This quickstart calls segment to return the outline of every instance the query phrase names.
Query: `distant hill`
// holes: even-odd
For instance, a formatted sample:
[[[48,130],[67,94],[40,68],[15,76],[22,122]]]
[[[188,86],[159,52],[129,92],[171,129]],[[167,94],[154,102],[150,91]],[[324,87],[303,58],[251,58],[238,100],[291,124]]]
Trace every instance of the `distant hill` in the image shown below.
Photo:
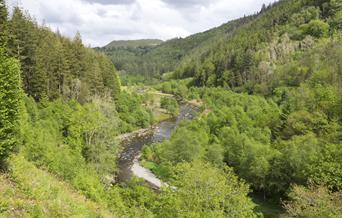
[[[189,54],[193,53],[194,50],[206,50],[212,41],[219,41],[236,30],[242,25],[250,20],[255,16],[250,16],[232,21],[207,31],[195,34],[185,38],[176,38],[168,40],[164,42],[160,40],[138,40],[118,41],[114,41],[102,48],[97,48],[95,49],[101,51],[109,56],[118,70],[132,74],[139,74],[147,77],[158,76],[169,71],[173,71],[182,59]]]
[[[342,22],[341,13],[341,1],[335,0],[280,0],[261,9],[258,13],[235,20],[204,32],[195,34],[185,38],[178,38],[166,41],[157,46],[141,49],[130,48],[122,50],[105,47],[100,49],[109,56],[116,67],[119,71],[151,77],[159,77],[166,72],[175,72],[176,78],[194,77],[196,85],[226,86],[238,88],[244,86],[255,86],[250,82],[265,83],[267,78],[272,74],[274,66],[286,62],[296,53],[305,52],[319,45],[325,38],[341,31]]]
[[[107,46],[106,44],[105,48],[115,48],[124,47],[128,48],[147,47],[160,45],[163,41],[158,39],[142,39],[138,40],[117,40],[110,42]]]

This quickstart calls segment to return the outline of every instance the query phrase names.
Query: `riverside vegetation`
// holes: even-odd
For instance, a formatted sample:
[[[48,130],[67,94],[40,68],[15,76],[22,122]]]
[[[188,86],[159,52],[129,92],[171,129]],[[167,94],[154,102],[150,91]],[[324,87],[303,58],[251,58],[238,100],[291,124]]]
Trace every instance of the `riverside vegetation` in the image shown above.
[[[7,217],[26,216],[45,217],[234,217],[342,217],[342,2],[338,0],[281,0],[263,8],[259,13],[232,21],[217,28],[182,39],[175,39],[165,42],[154,40],[114,43],[109,47],[92,49],[84,47],[79,34],[72,40],[41,26],[19,8],[15,8],[9,17],[4,1],[0,0],[0,157],[1,163],[0,186],[0,215]],[[141,162],[172,188],[164,187],[157,193],[141,180],[135,178],[124,184],[115,184],[112,177],[117,173],[116,159],[121,149],[115,138],[120,134],[147,127],[157,121],[153,112],[147,105],[151,98],[144,94],[131,92],[121,88],[119,74],[126,85],[148,83],[154,88],[174,96],[179,100],[198,102],[201,109],[194,119],[181,122],[172,133],[169,140],[147,146],[142,151]],[[161,107],[174,117],[178,110],[178,103],[167,95],[159,99]],[[119,71],[112,64],[109,57]]]

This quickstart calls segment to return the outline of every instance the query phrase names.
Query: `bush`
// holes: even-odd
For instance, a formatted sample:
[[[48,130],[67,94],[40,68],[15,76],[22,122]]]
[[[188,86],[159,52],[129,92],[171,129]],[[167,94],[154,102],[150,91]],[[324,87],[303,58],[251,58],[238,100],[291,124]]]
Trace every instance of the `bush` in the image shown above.
[[[342,217],[342,193],[333,193],[329,192],[327,188],[323,187],[313,187],[307,188],[299,186],[294,186],[291,191],[289,195],[291,201],[285,202],[285,207],[287,211],[289,217],[332,217]]]
[[[330,28],[329,24],[324,22],[325,21],[317,20],[313,20],[306,24],[302,25],[301,28],[304,34],[314,36],[312,37],[320,38],[327,37],[329,32],[329,28]]]
[[[163,97],[161,100],[160,104],[161,108],[166,109],[168,112],[169,113],[173,115],[174,116],[176,116],[179,112],[179,106],[177,102],[174,98],[167,97]]]
[[[117,111],[119,115],[120,121],[119,128],[121,133],[130,132],[142,128],[146,128],[153,123],[153,116],[151,111],[143,107],[143,98],[147,96],[142,96],[135,94],[130,94],[126,92],[122,92],[117,102],[116,103]]]
[[[51,102],[43,101],[40,103],[36,103],[30,98],[26,98],[25,100],[28,117],[23,128],[24,140],[23,153],[28,160],[34,162],[37,166],[41,166],[72,184],[75,188],[83,193],[90,198],[97,201],[103,198],[103,194],[104,186],[101,181],[109,175],[116,171],[116,154],[118,151],[118,147],[114,140],[118,133],[117,128],[118,119],[113,102],[106,102],[105,100],[95,99],[93,103],[89,103],[82,105],[75,101],[63,102],[62,100],[58,100]]]
[[[202,163],[197,161],[198,162],[180,164],[176,167],[174,181],[173,185],[178,188],[176,191],[169,189],[161,193],[161,205],[157,210],[158,217],[257,217],[253,210],[254,206],[253,202],[247,197],[248,192],[248,186],[239,180],[231,168],[226,168],[222,170],[213,167],[209,164]]]
[[[335,16],[334,16],[330,22],[331,27],[339,30],[342,30],[342,11],[338,11],[340,12],[337,12]]]

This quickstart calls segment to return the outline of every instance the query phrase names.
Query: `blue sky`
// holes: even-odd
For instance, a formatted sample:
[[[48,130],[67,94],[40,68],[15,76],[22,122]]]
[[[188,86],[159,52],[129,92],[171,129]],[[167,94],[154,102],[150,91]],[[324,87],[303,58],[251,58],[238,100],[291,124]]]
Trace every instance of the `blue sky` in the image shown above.
[[[165,0],[7,0],[9,6],[12,7],[18,4],[36,18],[39,23],[45,22],[50,27],[54,30],[58,29],[63,34],[72,38],[78,30],[81,34],[86,45],[97,46],[102,46],[113,40],[119,40],[149,38],[154,38],[166,40],[171,38],[180,37],[185,37],[194,33],[204,31],[233,19],[259,11],[263,3],[267,4],[275,1],[273,0]]]

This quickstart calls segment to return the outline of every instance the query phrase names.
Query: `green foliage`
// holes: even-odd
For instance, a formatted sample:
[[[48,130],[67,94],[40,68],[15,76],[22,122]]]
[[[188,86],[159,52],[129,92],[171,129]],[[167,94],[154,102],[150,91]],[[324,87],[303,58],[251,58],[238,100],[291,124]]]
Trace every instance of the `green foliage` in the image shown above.
[[[317,7],[311,6],[310,7],[304,8],[300,13],[296,13],[291,16],[291,22],[295,24],[296,26],[300,26],[300,25],[308,23],[312,20],[314,20],[319,19],[321,10]]]
[[[272,189],[282,191],[286,191],[291,183],[301,184],[305,184],[308,180],[309,175],[311,166],[315,165],[320,157],[321,148],[317,139],[311,134],[301,136],[296,136],[289,140],[281,142],[280,145],[277,145],[277,149],[281,152],[281,155],[277,156],[273,163],[273,170],[271,176],[270,181],[275,180],[272,185]]]
[[[22,96],[20,76],[20,68],[18,63],[16,60],[7,57],[4,51],[4,48],[0,47],[0,162],[7,158],[14,148],[19,142],[20,137],[19,133],[20,119],[21,100]]]
[[[143,96],[136,94],[130,94],[126,92],[122,92],[116,102],[116,108],[118,113],[121,120],[119,127],[121,133],[130,132],[140,128],[146,128],[150,126],[153,122],[153,116],[150,110],[143,107]]]
[[[311,166],[310,172],[311,172],[310,176],[310,180],[315,184],[322,184],[327,186],[331,190],[342,190],[342,179],[341,181],[342,173],[342,166],[341,153],[341,149],[342,143],[338,144],[325,144],[323,148],[322,146],[320,158],[315,165]]]
[[[218,41],[226,37],[227,33],[233,32],[233,30],[245,22],[250,18],[244,18],[225,24],[220,27],[201,33],[196,34],[186,38],[175,38],[162,43],[159,41],[142,40],[124,41],[114,42],[102,48],[98,48],[96,49],[102,51],[108,55],[118,70],[127,74],[142,75],[146,78],[150,79],[152,77],[160,78],[162,74],[173,71],[183,58],[195,51],[199,51],[210,48],[211,42],[214,41]]]
[[[133,75],[121,73],[120,75],[120,79],[123,86],[132,86],[144,84],[149,84],[147,83],[151,80],[147,80],[144,76],[140,75]]]
[[[179,112],[179,106],[177,102],[174,98],[165,97],[164,96],[161,100],[160,104],[161,108],[166,109],[168,112],[169,113],[173,115],[174,116],[176,116]]]
[[[0,47],[2,48],[6,48],[8,39],[9,38],[8,27],[8,14],[6,6],[4,0],[1,0],[0,3]]]
[[[223,165],[224,157],[224,149],[222,145],[218,144],[212,144],[208,146],[207,151],[205,155],[205,160],[213,165],[217,166],[221,166]]]
[[[104,47],[107,48],[135,48],[152,46],[156,46],[162,43],[163,42],[162,40],[154,39],[143,39],[139,40],[125,40],[113,41]]]
[[[201,128],[199,123],[195,123],[189,125],[183,126],[179,126],[173,133],[171,137],[170,141],[165,142],[161,151],[161,159],[167,161],[174,163],[186,162],[190,162],[194,160],[198,159],[203,156],[204,150],[208,143],[208,137],[206,133],[205,129]]]
[[[165,190],[161,195],[162,200],[159,205],[157,214],[161,217],[258,217],[253,211],[254,205],[247,196],[249,187],[238,179],[230,168],[225,168],[224,170],[220,170],[209,165],[199,162],[181,164],[176,167],[174,180],[175,190],[169,189]]]
[[[122,188],[119,190],[121,195],[124,200],[126,205],[129,205],[130,208],[135,208],[132,211],[131,217],[154,217],[155,213],[154,215],[150,208],[153,208],[158,200],[158,195],[152,190],[143,183],[145,182],[141,180],[136,178],[133,178]]]
[[[72,216],[87,217],[95,217],[99,216],[104,217],[112,216],[116,214],[109,211],[104,204],[95,203],[94,201],[87,199],[66,183],[57,178],[53,175],[35,167],[33,164],[24,159],[22,155],[11,157],[10,162],[10,171],[8,175],[0,175],[0,216],[3,217],[64,217]]]
[[[287,120],[287,124],[285,128],[283,133],[285,138],[290,138],[295,135],[303,135],[307,134],[311,132],[315,132],[316,134],[321,135],[325,133],[330,130],[329,129],[328,125],[329,122],[324,114],[318,112],[310,113],[306,111],[296,111],[296,112],[289,114]]]
[[[125,77],[124,84],[144,83],[150,77],[164,81],[154,86],[159,90],[175,95],[178,100],[200,99],[203,104],[202,113],[193,120],[180,123],[174,130],[169,140],[146,147],[143,153],[144,164],[171,186],[157,194],[147,188],[141,180],[134,179],[122,187],[108,185],[112,182],[110,176],[117,170],[115,163],[119,147],[114,138],[119,134],[150,126],[154,121],[151,111],[145,107],[148,101],[154,101],[149,96],[120,92],[120,82],[113,66],[105,56],[83,46],[80,34],[71,40],[38,25],[19,9],[15,8],[7,25],[7,13],[0,3],[0,31],[1,48],[7,44],[6,26],[13,36],[9,37],[8,48],[10,56],[16,57],[21,63],[24,90],[30,97],[24,98],[26,109],[23,113],[21,128],[23,134],[22,157],[13,160],[13,177],[15,182],[28,188],[20,188],[22,192],[40,202],[42,194],[69,202],[70,198],[59,195],[62,187],[51,178],[51,173],[71,184],[73,188],[103,208],[107,207],[114,211],[117,206],[122,216],[145,217],[254,217],[253,205],[248,197],[248,186],[239,180],[237,176],[248,182],[255,193],[264,193],[264,198],[271,196],[289,197],[290,201],[285,204],[289,216],[316,217],[329,217],[340,216],[341,209],[342,167],[341,159],[342,91],[342,71],[341,64],[342,48],[340,28],[342,4],[337,0],[283,0],[262,9],[258,14],[233,21],[212,30],[182,39],[173,39],[156,46],[144,41],[115,43],[101,50],[111,55],[112,60]],[[18,140],[20,92],[19,64],[0,52],[0,111],[0,142],[0,158],[6,157]],[[61,210],[59,205],[51,204],[44,205],[51,214],[44,214],[39,205],[28,214],[60,216],[82,215],[88,208],[75,209],[73,203],[70,210]],[[176,100],[164,97],[160,105],[174,115],[178,112],[178,105]],[[38,189],[25,177],[24,168],[37,177]],[[57,194],[47,192],[47,183],[51,183]],[[309,183],[319,185],[317,189],[310,188]],[[46,182],[42,181],[41,174],[49,178]],[[90,209],[89,214],[93,216],[99,215]],[[35,166],[48,171],[38,170]]]
[[[97,200],[102,199],[104,195],[104,189],[101,181],[106,182],[106,178],[116,170],[115,164],[118,147],[115,142],[115,138],[117,134],[117,124],[113,104],[108,103],[98,100],[83,106],[75,101],[71,101],[66,103],[60,100],[52,102],[43,101],[42,103],[37,104],[30,97],[25,100],[28,117],[23,131],[24,137],[24,141],[23,152],[27,158],[38,166],[43,166],[55,174],[68,181],[90,198]]]
[[[317,38],[327,37],[328,36],[328,32],[330,27],[329,24],[325,23],[324,21],[318,20],[313,20],[306,24],[302,25],[301,28],[304,34],[310,35]]]
[[[11,56],[15,57],[21,62],[23,84],[25,92],[37,100],[47,97],[51,99],[63,98],[64,99],[76,99],[80,102],[86,102],[91,100],[91,96],[97,95],[102,97],[109,96],[117,98],[120,92],[120,82],[115,69],[108,58],[105,55],[97,53],[90,49],[83,46],[79,33],[71,40],[60,35],[60,33],[54,33],[48,28],[44,26],[40,26],[28,15],[24,13],[17,7],[15,7],[9,22],[9,29],[11,33],[11,37],[8,44]]]
[[[190,93],[188,88],[190,85],[192,81],[192,80],[190,77],[189,79],[179,80],[173,80],[165,82],[162,83],[155,86],[156,88],[157,89],[165,93],[171,94],[175,96],[177,98],[175,99],[183,100],[188,98],[188,94]]]
[[[342,30],[342,10],[340,9],[334,16],[331,20],[330,23],[331,27],[336,29],[338,30]]]
[[[342,216],[342,193],[332,193],[324,187],[313,187],[307,188],[299,186],[293,186],[290,195],[291,201],[285,203],[285,208],[287,209],[288,217],[334,217],[338,217]]]

